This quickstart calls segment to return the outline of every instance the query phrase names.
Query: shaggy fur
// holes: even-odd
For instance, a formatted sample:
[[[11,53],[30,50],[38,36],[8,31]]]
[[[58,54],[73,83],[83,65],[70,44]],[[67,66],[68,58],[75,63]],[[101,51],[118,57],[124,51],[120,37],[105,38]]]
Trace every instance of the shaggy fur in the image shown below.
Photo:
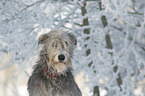
[[[82,94],[80,90],[75,82],[72,72],[71,63],[71,59],[73,55],[73,48],[76,43],[76,39],[75,38],[72,34],[65,32],[61,30],[56,30],[49,33],[42,35],[39,39],[39,44],[43,44],[43,47],[40,53],[39,60],[35,66],[32,74],[28,82],[28,88],[29,96],[82,96]],[[63,61],[58,60],[58,56],[62,53],[65,57]]]

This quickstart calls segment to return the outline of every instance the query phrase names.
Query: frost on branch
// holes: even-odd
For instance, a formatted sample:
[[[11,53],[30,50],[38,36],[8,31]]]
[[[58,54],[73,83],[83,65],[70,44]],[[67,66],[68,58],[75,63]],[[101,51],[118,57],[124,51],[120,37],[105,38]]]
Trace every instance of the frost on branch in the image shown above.
[[[16,69],[12,72],[18,73],[13,76],[13,74],[11,80],[13,81],[17,80],[17,79],[23,71],[29,76],[30,73],[27,74],[27,69],[32,67],[37,60],[38,53],[41,46],[37,46],[37,40],[40,34],[48,32],[48,31],[60,28],[70,31],[77,37],[78,44],[74,54],[73,62],[74,72],[75,75],[81,73],[85,74],[83,78],[86,82],[83,85],[87,85],[89,90],[86,91],[85,88],[80,86],[84,95],[85,96],[93,95],[96,96],[132,96],[136,95],[143,96],[145,93],[145,27],[145,4],[144,0],[80,0],[72,0],[68,1],[64,0],[2,0],[0,3],[0,53],[2,54],[0,60],[1,63],[0,68],[2,70],[9,68],[16,64],[17,65]],[[17,89],[18,85],[15,83],[13,84],[17,87],[13,87],[14,94],[20,95],[20,93]],[[10,89],[7,86],[6,89]]]

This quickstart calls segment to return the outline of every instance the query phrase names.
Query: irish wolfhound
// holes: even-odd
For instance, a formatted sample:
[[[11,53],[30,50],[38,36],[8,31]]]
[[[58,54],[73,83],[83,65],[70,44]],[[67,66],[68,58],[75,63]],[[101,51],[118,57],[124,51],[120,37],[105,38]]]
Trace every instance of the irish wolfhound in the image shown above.
[[[35,66],[32,74],[28,82],[28,88],[29,96],[82,96],[82,94],[80,90],[75,82],[72,72],[71,63],[71,59],[73,55],[74,44],[75,46],[77,42],[75,37],[71,34],[63,31],[61,30],[57,30],[50,32],[39,37],[39,44],[43,44],[43,47],[40,53],[39,60]]]

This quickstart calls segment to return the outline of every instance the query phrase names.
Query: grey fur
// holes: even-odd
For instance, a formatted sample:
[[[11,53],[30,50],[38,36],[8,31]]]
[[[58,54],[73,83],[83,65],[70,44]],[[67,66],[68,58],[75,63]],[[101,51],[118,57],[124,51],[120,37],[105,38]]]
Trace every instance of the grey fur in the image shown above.
[[[73,52],[73,45],[76,44],[76,40],[75,37],[71,34],[66,33],[68,32],[64,32],[61,30],[57,30],[43,35],[39,37],[39,43],[44,45],[44,46],[40,53],[38,62],[37,63],[34,67],[33,73],[29,79],[28,84],[28,88],[29,96],[82,96],[82,94],[80,90],[75,82],[72,72],[71,63],[71,59]],[[66,52],[68,59],[64,62],[59,64],[64,64],[65,68],[64,67],[63,69],[61,65],[60,68],[54,68],[60,66],[55,66],[55,64],[53,61],[54,58],[51,58],[57,54],[59,54],[61,49],[62,51],[61,52],[65,54]],[[53,47],[55,48],[52,52],[52,48],[53,49],[51,45],[53,45],[54,41],[53,41],[54,39],[57,45],[58,42],[57,48]],[[55,77],[51,77],[50,74],[54,73]],[[66,42],[67,40],[68,44],[64,45],[65,40]],[[62,70],[58,74],[58,69]],[[47,72],[46,74],[46,70],[48,70]],[[51,52],[47,52],[50,51],[51,49]],[[58,38],[60,40],[57,40]],[[52,56],[49,55],[51,54]],[[56,37],[57,39],[55,39]],[[45,70],[44,68],[45,66]],[[63,46],[65,47],[62,47]],[[59,48],[60,47],[62,48]],[[56,49],[58,50],[55,50]],[[53,54],[54,53],[56,54]],[[51,61],[53,62],[50,62]]]

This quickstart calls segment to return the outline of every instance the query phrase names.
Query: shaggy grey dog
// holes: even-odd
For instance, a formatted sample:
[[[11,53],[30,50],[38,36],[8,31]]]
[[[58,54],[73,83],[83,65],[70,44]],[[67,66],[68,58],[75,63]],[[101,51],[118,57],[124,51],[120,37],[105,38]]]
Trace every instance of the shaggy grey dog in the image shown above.
[[[29,96],[82,96],[82,94],[80,90],[75,82],[72,72],[72,70],[71,65],[72,67],[71,60],[71,59],[73,55],[74,44],[75,46],[77,42],[75,37],[71,34],[63,31],[64,30],[57,30],[50,32],[39,37],[39,44],[43,44],[43,47],[40,53],[39,59],[37,63],[34,67],[33,73],[29,79],[28,84],[28,88]]]

